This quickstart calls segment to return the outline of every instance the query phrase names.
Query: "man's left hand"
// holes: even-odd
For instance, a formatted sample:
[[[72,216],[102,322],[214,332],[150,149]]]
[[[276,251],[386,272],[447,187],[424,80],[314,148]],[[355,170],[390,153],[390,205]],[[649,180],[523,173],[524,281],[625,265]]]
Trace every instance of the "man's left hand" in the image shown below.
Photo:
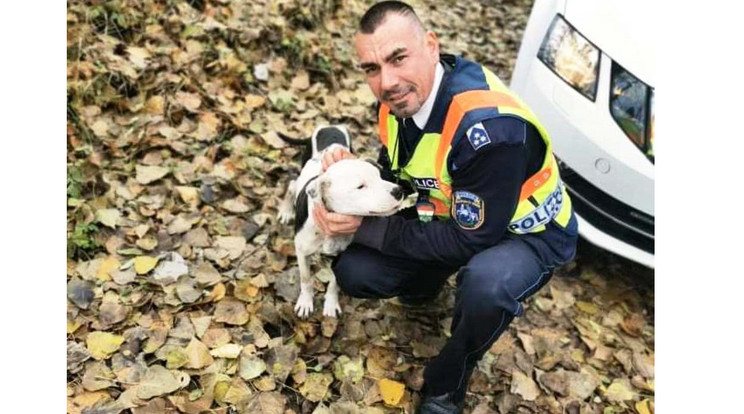
[[[362,217],[350,215],[328,212],[323,205],[316,203],[313,208],[313,217],[315,222],[324,234],[331,237],[340,236],[346,236],[354,234],[362,222]]]

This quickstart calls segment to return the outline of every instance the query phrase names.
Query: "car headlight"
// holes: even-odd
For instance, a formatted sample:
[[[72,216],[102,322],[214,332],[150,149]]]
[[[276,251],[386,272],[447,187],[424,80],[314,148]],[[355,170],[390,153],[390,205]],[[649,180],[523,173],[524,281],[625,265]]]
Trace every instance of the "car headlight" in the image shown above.
[[[653,89],[619,65],[613,62],[611,73],[610,108],[611,115],[619,126],[632,141],[653,161]]]
[[[599,49],[592,44],[569,24],[561,15],[556,15],[544,39],[538,52],[538,58],[560,77],[575,89],[594,102],[596,95],[600,54]]]

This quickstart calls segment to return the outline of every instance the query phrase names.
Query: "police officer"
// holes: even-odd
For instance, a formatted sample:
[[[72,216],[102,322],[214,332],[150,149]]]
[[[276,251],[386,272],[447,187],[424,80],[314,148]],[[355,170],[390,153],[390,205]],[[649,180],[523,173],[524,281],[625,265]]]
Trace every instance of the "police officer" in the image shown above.
[[[314,219],[326,235],[353,235],[353,242],[332,266],[340,288],[349,295],[364,298],[399,298],[403,303],[419,304],[436,297],[449,275],[457,272],[457,291],[450,339],[424,371],[423,398],[418,413],[460,413],[473,367],[515,317],[524,312],[521,302],[547,283],[555,267],[573,259],[577,237],[577,225],[568,196],[560,180],[548,133],[532,112],[489,69],[460,57],[440,54],[437,36],[424,28],[410,5],[396,1],[385,1],[372,6],[362,18],[355,43],[360,65],[379,104],[378,128],[382,145],[379,161],[386,179],[407,184],[419,194],[414,215],[405,212],[391,217],[357,217],[328,212],[318,204],[314,210]],[[353,155],[339,150],[324,157],[323,167]]]

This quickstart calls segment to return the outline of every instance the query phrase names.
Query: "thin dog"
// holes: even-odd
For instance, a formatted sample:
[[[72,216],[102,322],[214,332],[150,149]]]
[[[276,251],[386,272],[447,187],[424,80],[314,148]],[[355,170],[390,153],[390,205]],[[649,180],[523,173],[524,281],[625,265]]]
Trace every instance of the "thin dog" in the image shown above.
[[[314,293],[308,258],[318,252],[328,255],[335,255],[341,252],[351,243],[353,236],[328,237],[322,233],[314,221],[312,211],[315,203],[321,204],[329,211],[348,215],[367,216],[386,216],[394,214],[401,206],[404,196],[403,190],[400,186],[383,180],[380,176],[380,171],[373,163],[357,159],[346,159],[333,164],[323,173],[321,162],[323,152],[317,152],[304,165],[298,178],[289,183],[285,196],[279,208],[278,216],[280,223],[287,224],[295,217],[295,236],[294,241],[300,275],[300,293],[295,306],[298,317],[307,318],[314,309],[313,301]],[[341,311],[338,298],[339,289],[334,276],[332,277],[326,292],[323,308],[323,316],[336,317]],[[334,143],[323,151],[332,151],[334,147],[341,144]]]

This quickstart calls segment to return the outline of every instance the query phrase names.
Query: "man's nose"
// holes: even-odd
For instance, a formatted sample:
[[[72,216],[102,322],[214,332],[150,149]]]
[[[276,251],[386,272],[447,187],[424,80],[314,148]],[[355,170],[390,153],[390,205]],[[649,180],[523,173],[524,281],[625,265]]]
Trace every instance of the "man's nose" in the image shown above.
[[[395,71],[389,68],[384,68],[384,67],[380,69],[381,81],[381,86],[383,93],[387,91],[393,90],[397,84],[397,76],[395,73]]]
[[[399,186],[397,186],[393,188],[390,193],[396,200],[400,200],[403,199],[404,193],[403,194],[403,189]]]

